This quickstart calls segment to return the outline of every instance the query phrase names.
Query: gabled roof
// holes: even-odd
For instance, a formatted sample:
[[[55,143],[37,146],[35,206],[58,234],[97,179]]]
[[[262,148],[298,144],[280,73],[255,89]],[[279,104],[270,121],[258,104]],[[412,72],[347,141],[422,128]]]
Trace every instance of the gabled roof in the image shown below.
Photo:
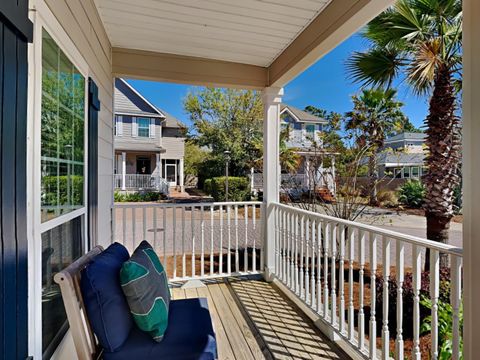
[[[318,123],[327,123],[327,120],[324,119],[304,111],[289,105],[281,103],[281,114],[285,113],[283,112],[288,112],[295,120],[299,122]]]
[[[423,133],[419,133],[406,132],[395,135],[389,138],[384,142],[388,143],[397,141],[410,140],[421,140],[421,141],[425,140],[426,135]]]
[[[185,126],[180,121],[171,115],[153,105],[135,89],[122,78],[115,78],[115,91],[114,108],[115,114],[120,115],[155,117],[164,119],[166,127],[172,127],[176,128]]]
[[[425,154],[421,153],[413,153],[393,152],[395,153],[388,152],[384,152],[377,155],[377,165],[385,165],[387,164],[400,166],[403,165],[422,165],[424,161]]]

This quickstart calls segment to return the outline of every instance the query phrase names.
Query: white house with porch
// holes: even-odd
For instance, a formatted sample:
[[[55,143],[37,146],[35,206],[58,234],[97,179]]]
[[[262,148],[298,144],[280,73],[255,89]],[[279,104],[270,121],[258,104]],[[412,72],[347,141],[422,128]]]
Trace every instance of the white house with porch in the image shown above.
[[[1,0],[0,5],[0,148],[0,359],[92,359],[105,350],[91,332],[85,311],[76,318],[67,318],[64,305],[80,308],[84,304],[62,296],[54,275],[97,246],[106,247],[117,240],[131,250],[143,239],[148,239],[166,265],[174,297],[207,297],[218,344],[218,359],[241,359],[314,357],[388,359],[439,358],[439,322],[440,254],[448,256],[451,276],[450,284],[451,328],[452,359],[477,359],[480,353],[480,331],[474,329],[480,322],[480,228],[480,159],[480,1],[463,0],[463,84],[462,93],[464,222],[462,248],[302,210],[279,202],[280,175],[279,144],[282,87],[392,4],[392,0],[209,1],[117,0]],[[263,202],[174,204],[114,204],[115,128],[115,77],[142,79],[196,85],[257,89],[263,93],[264,117],[264,195]],[[412,277],[413,302],[410,347],[405,353],[406,330],[401,285],[394,289],[398,301],[390,302],[389,275],[402,285],[407,274]],[[420,348],[420,296],[431,299],[430,349]],[[421,288],[423,262],[427,249],[430,257],[429,289]],[[384,296],[378,305],[368,299],[376,299],[374,277],[379,274]],[[204,286],[184,287],[185,281],[192,279]],[[78,289],[78,278],[71,290]]]
[[[115,81],[114,104],[115,119],[114,136],[115,159],[114,168],[114,183],[115,189],[124,191],[155,190],[168,194],[170,188],[184,192],[184,152],[185,128],[183,124],[171,115],[153,105],[127,82],[118,77]]]

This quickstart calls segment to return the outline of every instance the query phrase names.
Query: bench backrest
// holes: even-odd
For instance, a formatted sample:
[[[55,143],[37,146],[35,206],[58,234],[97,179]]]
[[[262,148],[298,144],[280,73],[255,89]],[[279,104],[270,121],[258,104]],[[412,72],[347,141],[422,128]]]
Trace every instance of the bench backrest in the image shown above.
[[[92,259],[103,251],[102,246],[97,246],[63,270],[57,273],[54,277],[55,282],[59,284],[70,328],[77,354],[79,360],[93,360],[99,357],[99,348],[97,340],[92,331],[86,312],[82,295],[80,288],[81,271],[92,261]]]

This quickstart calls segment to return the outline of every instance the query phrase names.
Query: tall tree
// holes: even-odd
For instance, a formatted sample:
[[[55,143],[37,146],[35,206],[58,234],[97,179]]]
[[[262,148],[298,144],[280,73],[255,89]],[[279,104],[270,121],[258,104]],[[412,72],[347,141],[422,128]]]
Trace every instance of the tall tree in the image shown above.
[[[461,67],[462,9],[461,0],[399,0],[396,4],[368,24],[364,32],[364,37],[370,41],[371,47],[365,52],[355,52],[348,62],[347,67],[353,79],[365,85],[390,87],[395,78],[403,77],[416,94],[426,94],[430,95],[429,112],[426,119],[427,173],[423,178],[427,191],[425,202],[425,207],[427,222],[427,237],[433,241],[448,242],[448,231],[454,212],[454,190],[460,182],[459,170],[461,158],[459,120],[455,113],[458,102],[457,92],[461,87]]]
[[[353,110],[346,113],[346,130],[358,131],[358,140],[361,146],[366,146],[368,150],[369,164],[369,175],[374,183],[378,177],[377,164],[377,152],[383,147],[387,135],[392,133],[398,124],[406,122],[406,118],[401,109],[403,104],[396,100],[396,91],[392,89],[383,90],[379,88],[375,89],[366,89],[362,90],[361,95],[352,95],[353,106]],[[369,201],[372,205],[377,203],[375,188]]]

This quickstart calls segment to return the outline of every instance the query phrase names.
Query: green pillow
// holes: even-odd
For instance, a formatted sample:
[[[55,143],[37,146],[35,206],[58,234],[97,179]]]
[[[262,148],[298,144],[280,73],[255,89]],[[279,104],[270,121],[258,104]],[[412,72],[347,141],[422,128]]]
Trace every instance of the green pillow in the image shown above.
[[[129,260],[124,263],[120,271],[120,277],[121,285],[134,320],[138,327],[152,336],[155,341],[159,342],[162,340],[168,324],[168,313],[169,309],[170,295],[166,273],[158,257],[150,244],[146,241],[142,241],[132,255]]]

